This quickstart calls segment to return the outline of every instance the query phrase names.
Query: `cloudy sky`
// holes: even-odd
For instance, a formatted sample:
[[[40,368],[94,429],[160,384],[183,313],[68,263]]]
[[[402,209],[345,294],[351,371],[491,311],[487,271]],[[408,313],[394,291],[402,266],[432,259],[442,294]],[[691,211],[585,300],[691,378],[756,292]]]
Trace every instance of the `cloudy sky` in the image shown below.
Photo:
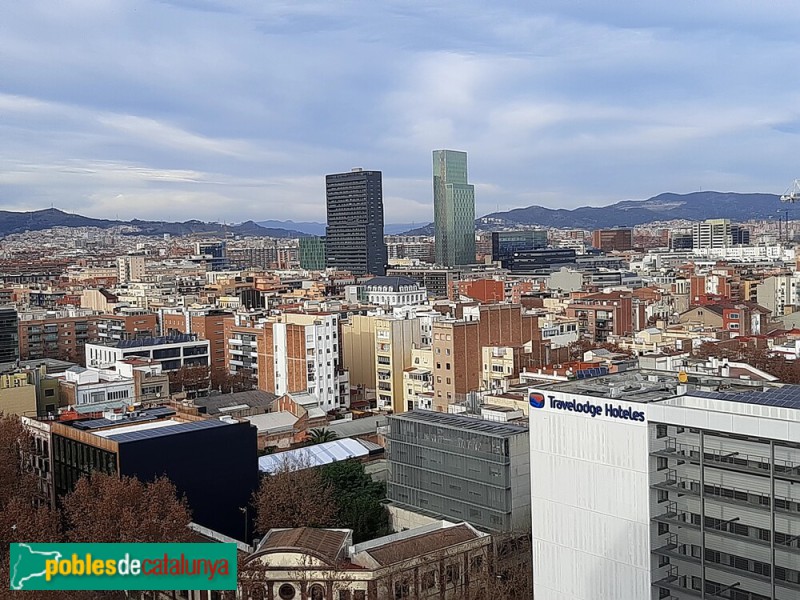
[[[685,192],[700,190],[782,192],[800,173],[800,35],[800,1],[752,0],[644,2],[631,0],[446,1],[341,0],[13,0],[0,6],[0,209],[22,210],[55,207],[95,217],[233,221],[275,219],[325,221],[324,174],[359,167],[383,170],[386,222],[427,222],[432,219],[431,149],[451,148],[469,151],[470,180],[477,186],[477,214],[535,204],[564,208],[648,197],[664,191]]]

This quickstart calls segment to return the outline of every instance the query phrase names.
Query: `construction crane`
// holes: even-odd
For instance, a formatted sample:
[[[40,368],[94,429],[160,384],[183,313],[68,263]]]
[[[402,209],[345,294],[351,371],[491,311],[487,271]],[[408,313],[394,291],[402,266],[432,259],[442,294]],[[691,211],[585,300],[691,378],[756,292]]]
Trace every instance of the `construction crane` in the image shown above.
[[[800,202],[800,179],[795,179],[793,183],[780,198],[781,202],[787,203],[791,203]]]

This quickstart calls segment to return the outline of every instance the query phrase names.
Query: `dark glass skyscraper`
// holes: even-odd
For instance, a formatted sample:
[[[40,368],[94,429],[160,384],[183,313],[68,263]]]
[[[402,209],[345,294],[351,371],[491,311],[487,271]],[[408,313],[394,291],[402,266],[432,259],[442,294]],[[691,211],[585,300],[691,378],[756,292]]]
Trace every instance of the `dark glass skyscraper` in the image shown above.
[[[375,275],[384,275],[387,261],[387,251],[384,239],[384,223],[382,189],[382,173],[378,171],[366,171],[354,168],[351,172],[326,175],[327,223],[325,245],[327,267],[348,271],[356,275],[370,274]]]
[[[19,357],[18,324],[18,318],[16,310],[12,307],[0,307],[0,363],[7,363],[16,361]]]

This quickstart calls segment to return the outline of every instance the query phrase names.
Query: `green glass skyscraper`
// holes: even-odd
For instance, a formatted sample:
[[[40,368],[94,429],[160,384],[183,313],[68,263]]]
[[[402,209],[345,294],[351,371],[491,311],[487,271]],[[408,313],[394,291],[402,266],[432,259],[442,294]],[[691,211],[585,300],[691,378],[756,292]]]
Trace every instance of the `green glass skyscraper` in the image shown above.
[[[453,150],[435,150],[433,155],[434,224],[435,228],[435,251],[437,263],[446,266],[466,265],[475,263],[475,205],[474,186],[468,184],[467,169],[467,153]]]

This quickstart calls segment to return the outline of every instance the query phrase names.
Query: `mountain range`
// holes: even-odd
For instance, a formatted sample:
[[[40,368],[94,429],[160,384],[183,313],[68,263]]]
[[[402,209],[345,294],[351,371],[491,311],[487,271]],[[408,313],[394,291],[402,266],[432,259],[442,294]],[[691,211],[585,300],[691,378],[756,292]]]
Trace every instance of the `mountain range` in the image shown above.
[[[606,228],[621,226],[628,227],[659,221],[686,220],[698,221],[715,218],[725,218],[737,222],[774,218],[787,209],[787,205],[780,202],[780,196],[774,194],[705,191],[686,194],[663,193],[645,200],[626,200],[602,207],[583,207],[572,209],[555,209],[538,206],[533,206],[488,214],[476,220],[476,228],[484,231],[499,227],[530,226],[591,229]],[[433,235],[433,223],[407,232],[408,235]]]
[[[724,218],[740,222],[751,220],[775,218],[791,208],[780,202],[780,196],[772,194],[704,191],[685,194],[663,193],[645,200],[626,200],[602,207],[582,207],[574,209],[557,209],[535,206],[488,214],[476,220],[476,228],[484,231],[499,227],[538,226],[545,227],[593,229],[620,226],[629,227],[658,221],[687,220],[697,221],[712,218]],[[258,222],[248,221],[234,225],[229,225],[191,220],[183,222],[147,221],[137,219],[130,221],[96,219],[52,209],[24,212],[0,211],[0,236],[27,231],[36,231],[57,227],[88,227],[107,228],[126,225],[138,228],[137,234],[150,235],[227,234],[288,238],[309,235],[324,235],[325,225],[321,223],[266,220]],[[414,224],[389,224],[385,226],[385,234],[433,235],[433,223],[412,230]]]
[[[0,237],[15,233],[44,230],[54,227],[92,227],[105,229],[117,226],[133,226],[139,229],[134,235],[159,235],[168,234],[177,236],[193,234],[220,234],[231,233],[237,235],[264,236],[282,238],[301,237],[302,232],[278,228],[263,227],[250,220],[236,225],[226,225],[218,223],[208,223],[197,220],[178,222],[134,220],[128,221],[97,219],[64,212],[53,208],[43,210],[24,212],[0,211]]]

